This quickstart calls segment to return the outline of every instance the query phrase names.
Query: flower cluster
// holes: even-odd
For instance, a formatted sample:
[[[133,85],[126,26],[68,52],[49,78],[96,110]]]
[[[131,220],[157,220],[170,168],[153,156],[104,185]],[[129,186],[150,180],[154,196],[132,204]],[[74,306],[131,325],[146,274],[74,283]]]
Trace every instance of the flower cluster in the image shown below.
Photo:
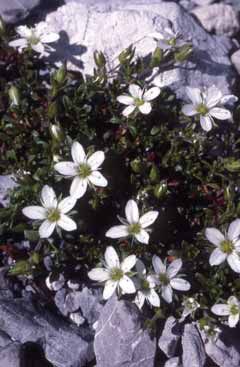
[[[105,300],[111,297],[117,289],[118,295],[125,294],[132,294],[137,293],[134,301],[140,309],[143,307],[145,301],[155,307],[160,307],[160,298],[156,290],[160,293],[162,298],[168,303],[172,303],[173,299],[173,289],[181,291],[188,291],[191,287],[189,282],[179,277],[175,277],[182,267],[182,263],[181,259],[174,260],[168,267],[163,263],[159,257],[154,255],[152,259],[153,271],[147,275],[145,264],[134,255],[127,256],[121,263],[118,255],[113,247],[109,246],[105,252],[103,264],[105,266],[92,269],[88,274],[89,278],[100,283],[105,283],[103,294]],[[136,268],[136,272],[133,271],[134,265]]]

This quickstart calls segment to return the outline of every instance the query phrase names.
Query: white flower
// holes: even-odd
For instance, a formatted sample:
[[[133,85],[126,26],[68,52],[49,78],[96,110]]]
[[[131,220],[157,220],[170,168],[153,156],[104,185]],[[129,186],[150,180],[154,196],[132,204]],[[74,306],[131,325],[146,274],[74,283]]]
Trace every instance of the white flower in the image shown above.
[[[135,84],[131,84],[129,87],[129,91],[130,95],[121,95],[117,97],[118,102],[128,106],[123,110],[122,114],[127,117],[128,116],[137,108],[142,114],[148,114],[150,113],[152,109],[150,101],[151,101],[159,96],[160,92],[160,88],[156,87],[153,87],[146,91],[144,89],[142,90],[139,86]]]
[[[45,281],[46,285],[47,286],[49,290],[53,291],[57,291],[61,289],[64,285],[65,283],[65,279],[63,274],[59,274],[57,278],[52,276],[54,275],[51,272],[48,277],[47,277]]]
[[[129,200],[126,205],[125,210],[126,219],[118,217],[122,224],[123,225],[114,226],[106,232],[106,237],[113,238],[113,239],[117,238],[121,238],[131,236],[137,239],[141,243],[148,244],[149,240],[149,235],[146,229],[148,227],[153,223],[154,223],[158,216],[158,211],[150,211],[139,217],[139,212],[137,204],[134,200]]]
[[[137,294],[134,301],[140,309],[143,307],[145,300],[149,303],[155,307],[160,307],[160,299],[158,295],[154,289],[155,288],[155,284],[150,276],[147,276],[146,269],[142,261],[141,260],[137,260],[136,265],[137,272],[138,274],[138,278],[136,278],[135,282],[137,285]]]
[[[47,32],[40,24],[34,28],[30,28],[26,26],[21,26],[17,27],[16,32],[22,37],[11,42],[8,44],[12,47],[18,48],[20,52],[24,49],[29,47],[40,54],[40,57],[49,55],[48,51],[52,50],[50,46],[45,44],[56,42],[59,38],[59,34],[51,32]]]
[[[224,103],[224,97],[221,91],[214,86],[213,86],[204,91],[204,92],[197,88],[187,87],[186,89],[186,93],[192,103],[191,104],[187,104],[182,107],[182,111],[185,115],[190,116],[200,115],[200,123],[204,131],[210,131],[214,122],[214,118],[222,120],[230,119],[232,116],[230,111],[222,107],[217,107],[217,105]]]
[[[31,206],[25,207],[22,211],[24,215],[31,219],[36,220],[44,220],[39,229],[39,234],[41,238],[48,238],[53,232],[56,226],[58,226],[67,231],[71,231],[76,230],[77,227],[75,222],[68,216],[66,214],[75,206],[76,201],[72,196],[67,197],[59,202],[57,200],[55,193],[53,189],[46,184],[41,191],[41,202],[42,206]]]
[[[136,255],[131,255],[125,258],[121,263],[117,254],[113,247],[109,246],[106,250],[104,255],[105,261],[105,268],[95,268],[91,270],[88,274],[89,278],[95,281],[101,282],[105,282],[105,285],[103,293],[103,298],[106,300],[112,296],[116,289],[119,293],[120,288],[123,294],[131,294],[136,292],[135,286],[133,282],[128,275],[129,271],[135,266],[136,262]]]
[[[56,171],[65,176],[74,178],[71,185],[70,191],[70,195],[77,199],[82,197],[85,193],[87,189],[87,185],[90,184],[102,187],[106,187],[108,183],[104,176],[99,172],[100,166],[103,162],[105,158],[104,151],[97,151],[90,156],[88,159],[81,144],[77,142],[73,142],[71,149],[71,153],[73,162],[70,161],[57,163],[54,167]]]
[[[171,28],[167,27],[161,32],[154,32],[149,34],[149,36],[157,40],[158,42],[158,46],[163,50],[169,50],[180,46],[184,43],[178,38],[180,38],[180,34],[178,32],[174,32]]]
[[[172,289],[183,291],[188,291],[191,287],[190,283],[184,279],[175,277],[181,268],[182,266],[182,260],[178,259],[174,260],[168,267],[168,269],[158,256],[154,255],[152,259],[152,263],[154,268],[155,273],[152,277],[156,284],[161,287],[161,295],[168,304],[172,302],[173,293]]]
[[[200,305],[193,297],[189,297],[184,300],[182,304],[184,307],[184,309],[182,315],[182,319],[184,319],[189,315],[193,314],[200,306]]]
[[[228,316],[228,323],[229,327],[235,327],[236,325],[239,321],[240,307],[240,303],[236,297],[232,296],[228,298],[227,304],[217,304],[213,306],[212,305],[211,311],[215,314],[219,316]]]
[[[211,266],[215,265],[219,265],[226,260],[234,272],[240,273],[240,258],[239,254],[240,248],[240,242],[239,238],[240,234],[240,219],[235,219],[229,226],[227,233],[224,236],[217,228],[207,228],[205,232],[206,237],[210,242],[216,246],[209,259],[209,262]]]

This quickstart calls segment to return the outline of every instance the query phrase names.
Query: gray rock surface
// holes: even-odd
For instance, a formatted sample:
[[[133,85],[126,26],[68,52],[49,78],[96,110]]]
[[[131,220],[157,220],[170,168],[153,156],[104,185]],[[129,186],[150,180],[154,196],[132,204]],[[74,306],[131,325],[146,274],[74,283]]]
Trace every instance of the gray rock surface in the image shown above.
[[[98,367],[153,367],[156,350],[156,340],[154,337],[152,340],[147,330],[143,330],[141,316],[140,312],[134,304],[127,301],[119,301],[113,296],[106,304],[101,312],[96,331],[94,343],[94,348]]]
[[[16,341],[22,343],[29,342],[35,342],[39,344],[43,347],[47,359],[56,367],[84,367],[88,362],[94,358],[93,347],[93,334],[89,329],[82,327],[77,328],[69,325],[60,318],[54,316],[45,310],[37,310],[31,302],[23,299],[0,299],[0,329]]]
[[[184,332],[182,338],[182,343],[183,355],[182,357],[183,367],[204,367],[206,360],[206,355],[201,337],[197,329],[194,324],[186,324],[184,328]]]
[[[8,335],[4,332],[1,330],[0,331],[0,349],[7,346],[8,345],[12,342],[9,336],[10,335]]]
[[[93,325],[98,319],[103,308],[103,305],[100,303],[102,299],[102,290],[98,289],[94,290],[87,287],[84,287],[80,293],[80,308],[82,315],[88,323],[89,325]]]
[[[3,19],[6,23],[15,23],[27,17],[32,9],[39,5],[40,4],[40,0],[1,0],[0,3],[0,14]]]
[[[216,365],[220,367],[240,367],[240,349],[239,332],[239,328],[233,329],[228,328],[230,327],[222,327],[222,331],[216,341],[207,338],[206,334],[202,331],[200,331],[203,340],[205,345],[205,350],[207,354]]]
[[[1,206],[1,205],[5,207],[8,205],[9,201],[9,191],[13,189],[13,188],[17,186],[16,182],[13,180],[13,176],[9,175],[0,175],[0,208]]]
[[[222,4],[213,4],[206,6],[202,6],[195,8],[192,12],[198,19],[205,29],[210,32],[213,31],[219,35],[224,35],[231,36],[235,34],[239,31],[240,27],[239,19],[237,11],[230,5]]]
[[[44,24],[48,30],[60,32],[61,38],[56,46],[56,51],[52,56],[52,60],[59,61],[67,59],[69,68],[82,71],[86,74],[92,74],[94,66],[93,53],[97,49],[103,51],[107,57],[108,68],[112,68],[117,62],[117,57],[121,51],[131,44],[135,45],[137,55],[145,56],[154,50],[157,44],[152,38],[147,37],[148,34],[157,31],[161,32],[164,28],[172,23],[174,30],[181,33],[184,39],[193,42],[194,49],[191,60],[183,65],[177,66],[172,70],[165,70],[157,80],[158,85],[171,87],[177,93],[178,97],[185,98],[184,86],[189,85],[201,87],[214,84],[225,93],[229,93],[235,80],[235,73],[229,60],[228,53],[232,46],[230,40],[224,36],[213,36],[209,34],[199,25],[197,21],[180,6],[172,2],[161,2],[152,0],[147,4],[137,0],[126,2],[97,1],[95,5],[85,5],[83,0],[77,3],[71,2],[48,15]]]
[[[240,73],[240,49],[238,50],[231,55],[231,60],[239,75]]]
[[[170,359],[165,363],[164,367],[183,367],[181,361],[180,357],[174,357]],[[191,366],[190,364],[189,366]],[[160,365],[159,367],[161,367]]]
[[[179,344],[180,346],[180,341],[182,333],[181,327],[178,322],[175,318],[171,316],[166,320],[163,331],[159,339],[158,344],[159,348],[165,353],[168,358],[176,356],[176,354]]]
[[[0,349],[0,367],[21,367],[20,362],[20,354],[21,344],[17,342],[13,342],[15,343],[10,344],[5,347]]]

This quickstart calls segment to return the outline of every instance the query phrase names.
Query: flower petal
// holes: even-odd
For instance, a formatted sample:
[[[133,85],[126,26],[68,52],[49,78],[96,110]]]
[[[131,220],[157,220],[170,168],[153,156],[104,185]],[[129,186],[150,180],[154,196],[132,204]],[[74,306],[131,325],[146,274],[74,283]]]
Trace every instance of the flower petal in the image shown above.
[[[228,316],[229,314],[229,306],[226,304],[216,304],[211,307],[211,311],[215,314],[219,316]]]
[[[215,86],[211,86],[211,87],[207,89],[206,94],[206,106],[209,108],[211,108],[215,106],[221,101],[222,97],[223,96],[221,91]]]
[[[70,188],[70,195],[77,199],[81,198],[85,193],[87,189],[87,185],[88,183],[87,179],[83,179],[78,176],[76,176],[73,180],[73,181]]]
[[[117,101],[120,103],[124,104],[125,105],[133,105],[134,103],[134,98],[130,96],[126,95],[121,95],[117,97]]]
[[[22,37],[25,38],[30,38],[32,35],[32,31],[34,30],[26,26],[20,26],[16,28],[17,33]]]
[[[142,229],[139,234],[134,235],[135,237],[140,243],[147,244],[149,243],[149,235],[146,230]]]
[[[138,107],[141,113],[144,114],[149,114],[151,112],[152,108],[150,102],[146,102]]]
[[[76,199],[74,197],[70,196],[67,197],[59,202],[58,207],[61,212],[61,213],[65,214],[69,212],[75,205],[76,203]]]
[[[239,255],[235,252],[234,252],[227,257],[227,261],[232,270],[238,273],[240,273],[240,259]]]
[[[100,282],[103,282],[109,280],[109,273],[106,269],[100,268],[95,268],[88,272],[88,277],[92,280]]]
[[[167,269],[167,273],[170,279],[171,278],[172,278],[178,273],[182,266],[182,261],[181,259],[177,259],[175,260],[171,263]]]
[[[98,169],[101,164],[102,164],[105,159],[105,155],[103,151],[97,151],[91,155],[88,159],[87,162],[90,166],[92,170],[94,170]]]
[[[172,301],[173,293],[172,289],[170,285],[166,285],[168,286],[163,286],[161,289],[161,295],[162,297],[167,303],[171,303]]]
[[[159,212],[157,211],[150,211],[144,214],[144,215],[140,217],[139,223],[140,223],[142,228],[145,228],[149,226],[153,223],[154,223],[157,218],[159,214]]]
[[[111,238],[116,239],[114,238],[118,238],[127,237],[129,235],[128,228],[126,225],[117,225],[119,226],[114,226],[109,229],[106,233],[105,236]]]
[[[118,255],[114,248],[112,246],[108,246],[106,249],[104,256],[106,264],[109,268],[113,268],[118,267],[118,268],[120,267],[120,263]]]
[[[51,43],[55,42],[60,38],[59,34],[55,33],[48,33],[41,36],[41,42],[46,43]]]
[[[151,304],[155,307],[160,307],[160,299],[158,295],[154,289],[151,289],[149,295],[147,297],[148,300],[150,304]]]
[[[166,266],[158,256],[154,255],[152,259],[152,262],[154,270],[157,274],[164,273],[166,273]]]
[[[210,115],[208,115],[202,116],[201,114],[200,119],[200,123],[203,130],[208,132],[209,131],[212,129],[212,119]]]
[[[128,276],[125,275],[120,279],[119,283],[119,287],[122,289],[123,293],[130,294],[135,293],[136,291],[136,289],[134,283]]]
[[[237,314],[230,314],[228,318],[228,323],[229,327],[233,328],[234,327],[236,326],[239,321],[239,313]]]
[[[48,238],[53,232],[55,228],[56,224],[56,222],[50,222],[49,220],[45,220],[41,225],[39,228],[39,234],[41,238]]]
[[[125,208],[125,213],[127,220],[130,224],[137,223],[138,223],[139,219],[139,212],[137,203],[133,200],[129,200],[126,205]]]
[[[144,93],[143,98],[146,101],[150,101],[158,97],[160,93],[160,88],[158,87],[153,87],[151,88],[147,91]]]
[[[135,110],[136,106],[135,105],[131,105],[127,107],[122,111],[123,116],[127,117]]]
[[[77,229],[77,226],[75,222],[69,217],[64,214],[62,214],[60,218],[57,222],[57,225],[66,231],[73,231]]]
[[[144,264],[141,260],[137,259],[136,264],[136,269],[138,274],[142,279],[146,274],[146,268]]]
[[[122,261],[121,266],[121,268],[124,273],[128,272],[135,266],[136,262],[137,259],[135,255],[131,255],[127,257]]]
[[[216,248],[211,254],[209,260],[209,262],[211,266],[218,265],[219,265],[225,261],[227,257],[227,256],[228,255],[223,252],[218,248]]]
[[[25,48],[29,45],[28,44],[26,39],[21,38],[19,39],[14,40],[10,42],[9,41],[9,46],[16,48],[20,47],[21,48]]]
[[[186,115],[187,116],[193,116],[197,114],[198,114],[198,113],[194,105],[192,104],[187,104],[183,106],[182,109],[182,113]]]
[[[61,162],[54,165],[54,169],[59,173],[66,176],[76,176],[77,173],[76,164],[75,164],[72,162]]]
[[[31,219],[37,220],[46,219],[47,215],[47,210],[44,208],[40,206],[30,206],[23,208],[23,210],[22,211],[24,215]]]
[[[108,184],[108,182],[104,176],[98,171],[93,171],[89,177],[88,178],[91,183],[96,186],[102,187],[106,187]]]
[[[210,242],[216,246],[219,246],[221,242],[225,240],[225,238],[224,236],[218,229],[210,227],[211,228],[206,228],[205,233],[205,235],[209,242]]]
[[[187,87],[186,88],[186,93],[188,97],[193,103],[195,105],[201,104],[202,102],[201,90],[197,88]]]
[[[142,293],[144,292],[138,291],[134,301],[140,310],[141,309],[142,309],[143,306],[145,301],[145,295]]]
[[[57,206],[57,200],[56,195],[53,189],[47,185],[45,185],[42,190],[41,193],[41,199],[42,203],[45,208],[56,208]]]
[[[139,86],[135,84],[131,84],[129,87],[129,92],[133,98],[142,98],[143,91],[142,90]]]
[[[232,241],[234,241],[238,239],[240,235],[240,219],[238,219],[234,220],[229,226],[228,231],[228,238]]]
[[[110,298],[112,296],[116,289],[118,283],[111,280],[107,280],[107,283],[106,281],[103,293],[103,299],[106,300]]]
[[[171,287],[176,290],[183,291],[188,291],[191,287],[190,283],[186,280],[181,278],[174,278],[170,280]]]
[[[44,45],[40,42],[36,44],[31,44],[31,48],[36,52],[41,53],[39,54],[43,54],[45,49],[44,50]]]
[[[85,152],[82,146],[79,142],[74,142],[72,145],[71,150],[71,154],[74,162],[78,164],[85,162],[85,158],[86,158]]]
[[[230,111],[224,108],[215,107],[211,109],[210,108],[209,114],[214,117],[220,120],[222,120],[231,119],[232,115]]]

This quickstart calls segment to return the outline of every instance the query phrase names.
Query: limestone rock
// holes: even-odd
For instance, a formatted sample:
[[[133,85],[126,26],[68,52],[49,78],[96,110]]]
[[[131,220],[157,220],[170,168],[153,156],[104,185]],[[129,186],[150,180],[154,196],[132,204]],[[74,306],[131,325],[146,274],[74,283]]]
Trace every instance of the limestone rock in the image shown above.
[[[117,2],[99,0],[94,5],[81,0],[76,3],[72,2],[60,7],[54,12],[48,14],[44,23],[45,27],[51,31],[60,32],[60,39],[56,46],[56,50],[50,57],[51,61],[59,61],[68,60],[68,68],[76,70],[80,70],[85,74],[92,74],[94,66],[93,54],[95,50],[103,51],[106,56],[108,68],[111,69],[117,62],[117,56],[132,43],[136,48],[136,55],[145,56],[154,50],[157,44],[152,38],[147,37],[148,33],[159,32],[172,23],[174,31],[182,33],[183,40],[192,42],[194,49],[191,59],[184,64],[176,66],[173,70],[166,70],[161,73],[157,81],[160,86],[168,86],[176,92],[178,97],[186,99],[184,86],[189,85],[200,87],[207,86],[214,84],[224,93],[229,94],[235,79],[235,74],[231,66],[228,53],[232,46],[230,40],[223,36],[213,36],[209,34],[199,25],[197,21],[180,6],[172,2],[161,2],[153,0],[145,4],[141,1],[115,1]]]
[[[0,208],[1,206],[1,205],[5,207],[8,205],[9,201],[9,191],[13,189],[13,188],[17,186],[16,182],[13,180],[13,176],[9,175],[4,175],[0,176]]]
[[[232,54],[231,59],[232,62],[238,73],[239,75],[240,73],[240,49],[238,50]]]
[[[1,348],[0,351],[0,367],[21,367],[20,355],[20,351],[21,347],[20,343],[15,342],[8,345],[4,348]]]
[[[143,329],[140,311],[137,308],[133,303],[126,301],[118,301],[116,297],[112,297],[105,305],[100,315],[97,326],[94,343],[94,348],[98,367],[153,367],[156,349],[156,338],[151,339],[148,331]]]
[[[177,320],[172,316],[166,320],[164,328],[162,333],[159,339],[158,345],[161,350],[165,353],[168,358],[176,356],[176,354],[178,347],[180,343],[180,339],[182,334],[181,328]]]
[[[224,4],[212,4],[212,5],[197,7],[192,12],[198,19],[206,30],[210,32],[213,31],[219,35],[226,35],[231,36],[238,32],[240,28],[240,25],[237,12],[232,6]]]
[[[184,332],[182,338],[182,342],[183,354],[182,359],[183,363],[183,367],[203,367],[205,366],[206,358],[206,354],[205,352],[203,343],[197,328],[196,328],[194,324],[186,324],[184,328]]]
[[[27,17],[32,9],[39,5],[40,4],[40,0],[10,0],[12,1],[6,0],[1,0],[0,3],[0,14],[3,19],[6,23],[15,23]]]
[[[182,367],[182,365],[180,357],[172,357],[174,358],[170,358],[165,364],[164,367]]]

